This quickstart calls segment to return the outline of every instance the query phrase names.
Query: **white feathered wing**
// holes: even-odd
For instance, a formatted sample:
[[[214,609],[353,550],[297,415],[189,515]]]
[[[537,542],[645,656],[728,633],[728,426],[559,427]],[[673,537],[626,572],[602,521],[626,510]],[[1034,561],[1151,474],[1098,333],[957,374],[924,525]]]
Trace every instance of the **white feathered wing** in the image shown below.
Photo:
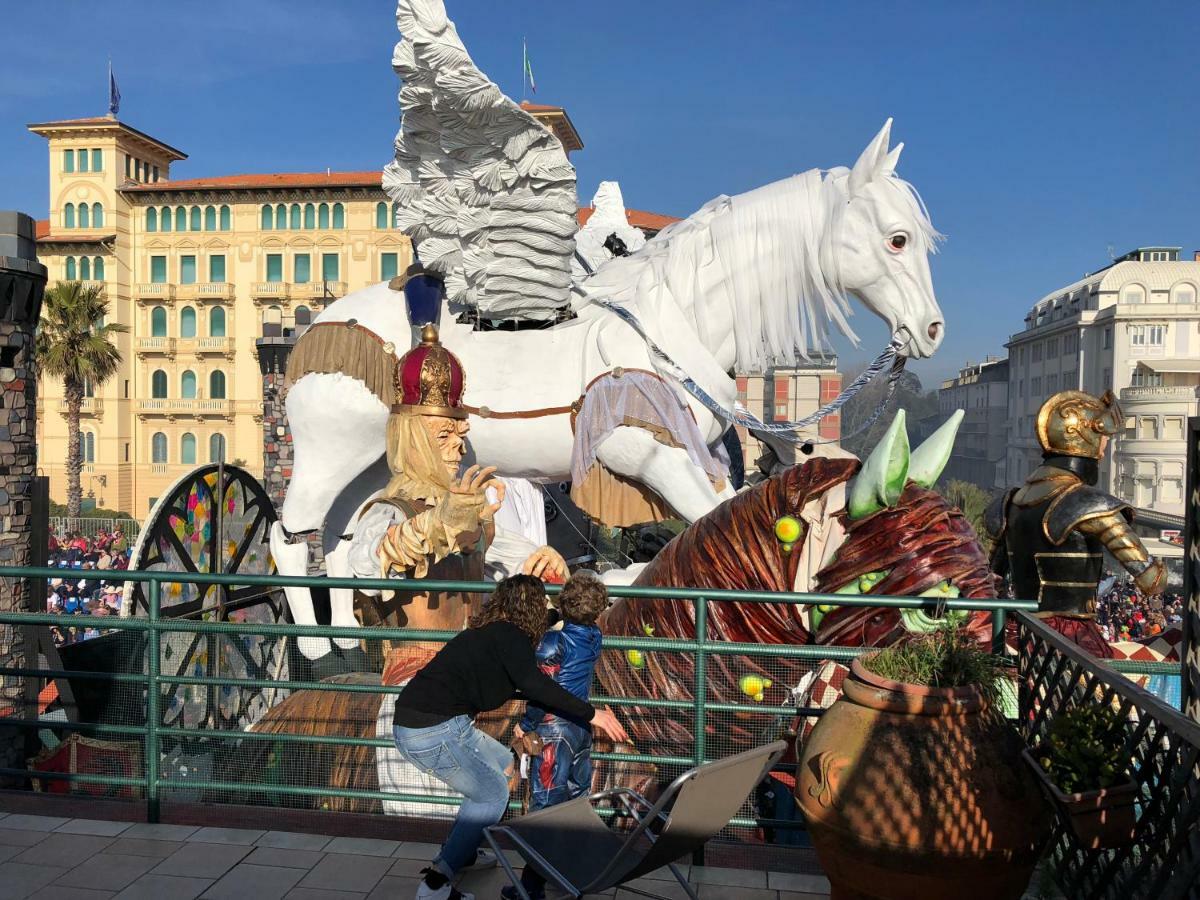
[[[405,82],[399,94],[403,122],[395,143],[395,159],[384,168],[383,187],[397,205],[397,225],[411,238],[424,265],[444,275],[449,301],[476,309],[482,317],[494,319],[550,319],[567,306],[577,220],[576,175],[558,138],[499,90],[472,62],[440,0],[400,0],[396,17],[403,39],[396,45],[392,66]]]

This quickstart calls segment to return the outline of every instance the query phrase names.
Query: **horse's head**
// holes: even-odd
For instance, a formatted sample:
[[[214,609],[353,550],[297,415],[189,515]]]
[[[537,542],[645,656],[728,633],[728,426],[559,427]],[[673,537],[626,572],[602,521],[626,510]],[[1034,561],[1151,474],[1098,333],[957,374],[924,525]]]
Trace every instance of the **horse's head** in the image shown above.
[[[944,338],[944,319],[934,294],[928,259],[939,237],[913,189],[894,174],[903,143],[889,150],[890,118],[848,173],[835,179],[844,190],[846,203],[829,249],[836,257],[829,271],[836,272],[843,290],[859,298],[864,305],[886,321],[893,333],[898,332],[907,342],[903,353],[919,358],[932,356]]]
[[[904,413],[901,409],[887,432],[850,484],[843,519],[847,537],[832,561],[817,574],[820,592],[854,595],[872,594],[975,599],[996,597],[995,584],[988,561],[966,517],[932,489],[947,462],[963,413],[959,411],[913,453],[909,452]],[[938,618],[919,611],[876,608],[818,607],[812,617],[818,643],[884,645],[909,632],[924,632],[936,627]],[[971,615],[967,624],[983,638],[987,633],[987,621],[984,615]]]

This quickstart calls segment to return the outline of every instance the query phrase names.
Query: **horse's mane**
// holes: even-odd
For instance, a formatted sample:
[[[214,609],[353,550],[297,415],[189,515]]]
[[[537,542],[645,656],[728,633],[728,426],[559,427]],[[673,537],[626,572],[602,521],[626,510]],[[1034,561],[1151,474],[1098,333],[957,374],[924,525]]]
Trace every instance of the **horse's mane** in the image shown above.
[[[668,226],[636,254],[609,262],[584,286],[588,295],[627,301],[636,295],[636,286],[654,283],[688,313],[702,290],[698,273],[713,261],[719,266],[734,316],[738,370],[763,371],[771,365],[785,365],[829,349],[829,327],[832,323],[854,342],[858,339],[846,320],[850,309],[838,272],[825,272],[821,260],[837,258],[831,251],[847,201],[848,169],[813,169],[732,197],[721,195],[684,220]],[[884,183],[899,194],[915,225],[914,252],[933,252],[940,237],[914,187],[892,174]],[[707,334],[704,317],[691,316],[702,343],[711,347],[722,336]],[[652,280],[646,281],[647,268],[653,271]]]

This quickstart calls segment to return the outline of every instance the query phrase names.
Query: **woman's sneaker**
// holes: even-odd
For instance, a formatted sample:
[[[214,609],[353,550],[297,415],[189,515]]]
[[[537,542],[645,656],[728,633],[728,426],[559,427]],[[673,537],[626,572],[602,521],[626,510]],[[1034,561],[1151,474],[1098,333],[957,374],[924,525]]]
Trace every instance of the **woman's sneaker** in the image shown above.
[[[452,885],[443,873],[435,869],[427,868],[420,871],[424,877],[418,888],[415,900],[475,900],[474,894],[460,891]]]

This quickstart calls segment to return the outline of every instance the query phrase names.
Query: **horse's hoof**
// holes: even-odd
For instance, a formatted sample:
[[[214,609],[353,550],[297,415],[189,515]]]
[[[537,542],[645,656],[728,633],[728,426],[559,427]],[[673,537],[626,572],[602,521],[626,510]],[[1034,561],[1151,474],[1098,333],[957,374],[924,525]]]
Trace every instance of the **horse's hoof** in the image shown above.
[[[313,680],[319,681],[333,676],[356,672],[367,672],[371,670],[369,660],[365,652],[359,647],[347,649],[335,648],[312,663]]]

